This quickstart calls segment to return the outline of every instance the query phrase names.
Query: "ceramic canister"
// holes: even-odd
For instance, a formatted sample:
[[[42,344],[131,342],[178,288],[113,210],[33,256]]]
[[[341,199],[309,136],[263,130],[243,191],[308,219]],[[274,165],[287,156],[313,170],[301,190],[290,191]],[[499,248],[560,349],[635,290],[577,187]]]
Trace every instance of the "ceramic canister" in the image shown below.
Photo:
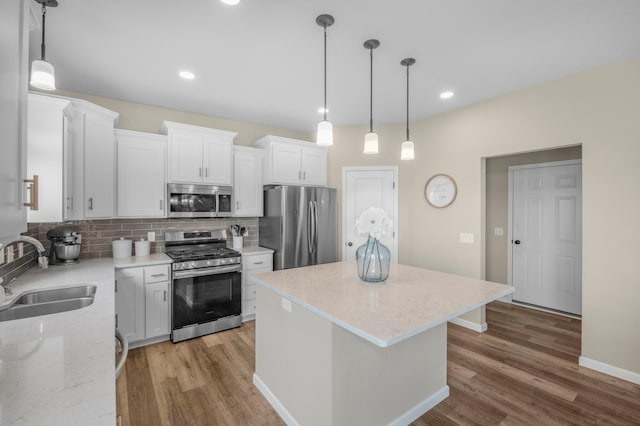
[[[132,253],[132,241],[125,239],[122,237],[118,240],[112,241],[113,258],[122,258],[131,257]]]

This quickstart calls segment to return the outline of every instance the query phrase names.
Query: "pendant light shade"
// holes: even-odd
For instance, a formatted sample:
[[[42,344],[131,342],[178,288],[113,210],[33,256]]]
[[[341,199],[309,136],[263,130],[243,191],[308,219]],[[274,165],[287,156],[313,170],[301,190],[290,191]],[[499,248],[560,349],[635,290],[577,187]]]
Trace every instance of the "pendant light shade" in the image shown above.
[[[329,146],[333,145],[333,127],[331,122],[326,120],[322,120],[324,121],[319,122],[317,127],[317,131],[316,144],[323,146]]]
[[[375,39],[371,39],[364,42],[364,47],[370,50],[370,125],[369,132],[365,136],[363,154],[378,154],[379,151],[378,146],[378,135],[373,132],[373,61],[373,49],[377,48],[381,43]]]
[[[334,19],[331,15],[323,14],[316,17],[316,23],[324,28],[324,98],[323,119],[324,120],[318,123],[316,141],[317,144],[323,146],[329,146],[333,145],[333,126],[327,119],[327,103],[326,99],[327,95],[327,27],[333,25]]]
[[[408,140],[402,143],[401,152],[401,160],[413,160],[415,159],[414,148],[414,142]]]
[[[33,60],[31,70],[30,85],[39,89],[48,90],[55,90],[55,73],[54,68],[49,62],[42,60]]]
[[[35,0],[42,5],[42,32],[41,55],[41,59],[32,61],[30,81],[31,86],[44,90],[55,90],[55,73],[53,65],[46,61],[45,29],[46,19],[46,7],[57,7],[57,0]]]
[[[401,61],[401,65],[406,67],[407,84],[406,91],[406,140],[402,143],[401,150],[401,160],[415,160],[414,143],[410,140],[409,127],[409,67],[417,61],[413,58],[406,58]]]

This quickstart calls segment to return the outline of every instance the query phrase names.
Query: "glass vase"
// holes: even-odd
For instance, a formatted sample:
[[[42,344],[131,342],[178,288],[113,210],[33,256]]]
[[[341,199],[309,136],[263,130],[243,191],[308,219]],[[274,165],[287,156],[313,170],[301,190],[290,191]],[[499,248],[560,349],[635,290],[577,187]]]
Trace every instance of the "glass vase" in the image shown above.
[[[390,256],[390,250],[377,239],[370,235],[366,243],[356,249],[356,255],[358,275],[361,280],[368,282],[381,282],[386,280],[389,276]]]

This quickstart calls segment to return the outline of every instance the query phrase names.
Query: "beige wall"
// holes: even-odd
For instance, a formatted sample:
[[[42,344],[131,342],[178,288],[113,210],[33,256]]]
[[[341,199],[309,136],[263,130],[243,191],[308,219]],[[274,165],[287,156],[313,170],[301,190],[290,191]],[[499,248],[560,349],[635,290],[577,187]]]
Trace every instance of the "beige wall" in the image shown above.
[[[547,150],[490,158],[486,160],[486,215],[485,220],[486,228],[485,251],[486,264],[485,279],[491,281],[508,284],[508,252],[510,245],[508,241],[508,231],[509,227],[508,218],[508,167],[513,166],[576,159],[581,159],[581,146]],[[502,236],[495,235],[493,229],[497,227],[503,228],[504,232]]]
[[[399,165],[399,261],[406,264],[427,267],[480,279],[483,270],[482,237],[484,226],[483,201],[483,158],[582,144],[583,172],[583,344],[581,355],[640,374],[640,308],[640,277],[636,265],[640,256],[640,123],[637,117],[640,110],[640,60],[590,70],[513,93],[442,115],[417,121],[412,124],[412,138],[416,144],[416,161],[402,163],[398,158],[403,135],[400,126],[378,126],[382,151],[376,158],[359,154],[366,128],[340,127],[335,130],[335,142],[329,157],[330,184],[340,188],[340,167],[379,164]],[[451,207],[443,209],[430,208],[422,193],[427,179],[435,173],[446,173],[454,177],[458,185],[458,197]],[[460,232],[472,232],[475,237],[475,245],[458,243]]]
[[[638,186],[640,182],[640,121],[637,117],[640,106],[640,60],[590,70],[444,114],[412,123],[412,138],[416,144],[416,161],[404,162],[399,161],[400,145],[404,138],[403,125],[375,126],[380,136],[381,152],[378,156],[365,156],[361,152],[366,126],[335,127],[335,144],[329,152],[329,184],[341,190],[341,170],[342,166],[399,165],[399,262],[479,278],[484,268],[482,233],[485,225],[483,197],[483,158],[582,144],[583,170],[583,355],[640,374],[640,308],[640,275],[635,266],[640,256],[640,201]],[[120,128],[157,133],[162,119],[240,132],[235,143],[250,146],[253,140],[265,134],[308,139],[308,135],[246,123],[73,93],[61,93],[85,99],[120,113]],[[447,209],[431,209],[424,199],[423,192],[427,179],[435,173],[447,173],[456,179],[459,191],[455,203]],[[475,244],[460,244],[459,232],[472,232],[475,237]]]
[[[118,128],[151,133],[160,133],[161,124],[164,120],[230,131],[239,132],[234,141],[234,145],[253,146],[253,141],[267,134],[306,140],[310,137],[308,133],[299,132],[222,118],[152,106],[118,100],[69,91],[55,91],[57,95],[83,99],[119,113],[119,119]]]

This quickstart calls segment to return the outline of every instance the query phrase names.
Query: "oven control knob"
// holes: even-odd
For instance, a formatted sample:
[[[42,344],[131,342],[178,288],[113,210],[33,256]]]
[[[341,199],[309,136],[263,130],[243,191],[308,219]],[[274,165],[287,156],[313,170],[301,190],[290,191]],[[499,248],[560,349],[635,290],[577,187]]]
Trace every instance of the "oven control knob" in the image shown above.
[[[221,259],[220,260],[220,264],[225,264],[227,260],[228,259],[223,258]]]
[[[181,263],[178,265],[178,269],[181,270],[183,270],[187,268],[189,266],[185,263]]]
[[[210,266],[214,263],[210,260],[207,260],[206,264],[208,265],[206,266]]]
[[[189,266],[192,268],[196,268],[197,264],[196,266],[196,262],[190,262]]]

